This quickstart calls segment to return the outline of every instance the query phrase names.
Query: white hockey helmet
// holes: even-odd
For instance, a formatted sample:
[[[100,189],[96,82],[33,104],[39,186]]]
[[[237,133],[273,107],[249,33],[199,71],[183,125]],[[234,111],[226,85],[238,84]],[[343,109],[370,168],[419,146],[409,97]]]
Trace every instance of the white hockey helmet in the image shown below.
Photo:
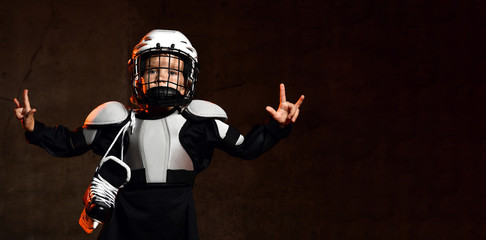
[[[139,43],[134,47],[131,58],[128,63],[132,90],[132,102],[142,107],[146,105],[154,105],[166,107],[171,106],[183,106],[189,104],[194,96],[196,86],[199,74],[199,68],[197,52],[185,35],[178,31],[155,29],[145,35]],[[165,75],[160,72],[167,72]]]

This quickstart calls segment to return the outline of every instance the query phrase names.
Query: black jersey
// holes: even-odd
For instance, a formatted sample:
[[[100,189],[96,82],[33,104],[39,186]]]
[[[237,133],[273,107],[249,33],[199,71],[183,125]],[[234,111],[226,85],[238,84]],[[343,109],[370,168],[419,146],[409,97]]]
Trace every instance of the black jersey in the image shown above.
[[[257,125],[244,137],[233,127],[225,123],[225,113],[211,114],[215,107],[210,103],[197,100],[183,110],[175,109],[155,118],[141,113],[130,119],[130,111],[119,116],[117,121],[104,124],[87,124],[72,131],[61,125],[54,127],[48,127],[37,121],[33,132],[25,134],[29,143],[40,146],[54,156],[69,157],[80,155],[90,150],[101,156],[105,153],[122,127],[129,121],[135,121],[128,130],[124,139],[118,139],[119,144],[114,144],[110,154],[120,156],[122,143],[126,154],[124,161],[130,166],[132,178],[128,184],[118,192],[112,217],[103,227],[98,239],[198,239],[195,210],[192,191],[195,176],[209,166],[214,149],[218,148],[233,156],[245,159],[253,159],[272,148],[278,141],[289,134],[290,127],[281,128],[272,118],[263,124]],[[213,107],[213,110],[207,110],[206,106]]]

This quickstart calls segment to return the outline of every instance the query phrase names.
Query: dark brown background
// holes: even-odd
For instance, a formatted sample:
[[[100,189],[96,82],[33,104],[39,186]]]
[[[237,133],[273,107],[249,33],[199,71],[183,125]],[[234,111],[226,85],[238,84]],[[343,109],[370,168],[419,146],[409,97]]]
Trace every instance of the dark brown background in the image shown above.
[[[129,95],[126,64],[132,48],[145,33],[155,28],[178,29],[187,35],[199,52],[202,69],[197,97],[220,104],[230,116],[229,122],[244,132],[267,118],[266,105],[278,106],[278,83],[285,82],[290,100],[295,101],[301,93],[307,96],[292,135],[261,158],[250,162],[232,158],[223,152],[216,150],[212,165],[198,177],[194,190],[201,239],[480,239],[486,237],[486,154],[485,73],[485,24],[479,1],[368,1],[316,0],[288,1],[209,1],[95,0],[81,1],[43,0],[37,1],[3,0],[0,7],[1,132],[0,157],[0,239],[95,239],[97,234],[87,236],[76,223],[82,209],[81,198],[99,160],[92,152],[72,159],[53,158],[39,148],[25,144],[23,132],[13,114],[12,98],[21,96],[22,89],[29,88],[32,105],[37,109],[36,118],[49,125],[62,124],[71,128],[80,126],[89,112],[99,104],[113,99],[127,104]]]

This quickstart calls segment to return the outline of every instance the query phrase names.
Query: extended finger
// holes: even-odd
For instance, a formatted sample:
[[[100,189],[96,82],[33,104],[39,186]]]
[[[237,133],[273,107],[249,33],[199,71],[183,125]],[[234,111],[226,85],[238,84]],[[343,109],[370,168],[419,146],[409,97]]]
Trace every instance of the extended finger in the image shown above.
[[[30,104],[28,94],[28,89],[25,89],[23,95],[24,104],[26,109],[30,110]]]
[[[280,103],[282,103],[286,102],[286,100],[285,87],[283,83],[281,83],[280,86]]]
[[[296,107],[299,108],[303,102],[305,97],[304,95],[301,95],[297,102],[295,104]]]
[[[14,98],[13,100],[16,105],[17,108],[21,108],[21,106],[17,98]]]
[[[270,113],[273,118],[277,113],[275,109],[269,106],[266,107],[267,112],[269,112]]]

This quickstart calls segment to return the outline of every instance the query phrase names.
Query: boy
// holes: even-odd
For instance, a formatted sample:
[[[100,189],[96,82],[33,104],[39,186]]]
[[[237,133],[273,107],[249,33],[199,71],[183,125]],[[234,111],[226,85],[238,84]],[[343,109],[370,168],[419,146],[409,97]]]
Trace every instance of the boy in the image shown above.
[[[119,102],[109,102],[101,105],[89,114],[83,126],[73,131],[59,125],[55,128],[47,127],[33,118],[35,110],[30,107],[28,91],[24,90],[24,107],[14,98],[16,106],[15,112],[17,119],[21,120],[28,142],[40,146],[54,156],[67,157],[80,155],[91,149],[97,154],[103,157],[85,197],[85,207],[79,223],[87,232],[91,232],[96,221],[105,223],[98,239],[198,239],[192,188],[196,175],[209,165],[214,148],[219,148],[234,156],[246,159],[253,159],[267,151],[290,133],[290,123],[295,122],[299,114],[299,108],[303,101],[304,95],[294,104],[286,101],[284,84],[280,84],[280,104],[278,109],[266,108],[272,117],[264,124],[256,126],[244,137],[233,127],[225,123],[227,116],[223,109],[213,103],[193,99],[198,80],[199,68],[196,50],[181,32],[168,30],[152,30],[134,48],[129,64],[132,93],[131,100],[139,109],[128,109]]]

